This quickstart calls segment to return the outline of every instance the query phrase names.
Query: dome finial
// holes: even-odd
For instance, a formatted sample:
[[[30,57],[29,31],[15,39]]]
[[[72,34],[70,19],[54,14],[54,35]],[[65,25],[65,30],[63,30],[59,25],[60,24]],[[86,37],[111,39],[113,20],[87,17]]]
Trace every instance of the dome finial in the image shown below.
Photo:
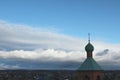
[[[90,44],[90,33],[88,33],[88,41]]]
[[[93,45],[90,43],[90,33],[88,33],[88,43],[85,47],[85,50],[88,52],[92,52],[94,49]]]

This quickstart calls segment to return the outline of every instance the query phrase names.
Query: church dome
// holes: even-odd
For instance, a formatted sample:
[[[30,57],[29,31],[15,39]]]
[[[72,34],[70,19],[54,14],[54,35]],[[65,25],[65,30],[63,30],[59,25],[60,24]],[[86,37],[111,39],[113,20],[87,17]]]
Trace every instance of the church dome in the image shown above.
[[[85,47],[85,50],[88,52],[92,52],[94,49],[93,45],[89,42]]]

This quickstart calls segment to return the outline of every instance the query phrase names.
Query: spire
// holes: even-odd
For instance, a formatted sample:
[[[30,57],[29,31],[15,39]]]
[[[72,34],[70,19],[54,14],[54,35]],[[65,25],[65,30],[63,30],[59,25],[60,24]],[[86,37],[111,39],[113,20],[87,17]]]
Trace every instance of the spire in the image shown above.
[[[88,41],[90,44],[90,33],[88,33]]]

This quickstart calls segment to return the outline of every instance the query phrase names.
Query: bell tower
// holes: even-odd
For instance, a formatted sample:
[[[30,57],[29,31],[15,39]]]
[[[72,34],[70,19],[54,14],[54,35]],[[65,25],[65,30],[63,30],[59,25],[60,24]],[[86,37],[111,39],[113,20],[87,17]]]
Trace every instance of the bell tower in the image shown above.
[[[94,50],[94,46],[90,43],[90,33],[89,36],[88,43],[85,47],[85,49],[87,54],[87,58],[86,59],[81,65],[78,69],[78,74],[77,72],[78,78],[78,80],[103,80],[103,70],[102,69],[96,61],[94,60],[92,55]]]

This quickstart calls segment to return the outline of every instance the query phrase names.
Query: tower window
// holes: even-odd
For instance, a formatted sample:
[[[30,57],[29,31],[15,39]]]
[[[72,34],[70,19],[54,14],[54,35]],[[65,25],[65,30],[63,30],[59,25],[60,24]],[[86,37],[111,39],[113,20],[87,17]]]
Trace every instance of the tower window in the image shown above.
[[[98,77],[97,75],[97,79],[95,80],[101,80],[99,75]]]
[[[86,75],[84,78],[84,80],[90,80],[90,77]]]

